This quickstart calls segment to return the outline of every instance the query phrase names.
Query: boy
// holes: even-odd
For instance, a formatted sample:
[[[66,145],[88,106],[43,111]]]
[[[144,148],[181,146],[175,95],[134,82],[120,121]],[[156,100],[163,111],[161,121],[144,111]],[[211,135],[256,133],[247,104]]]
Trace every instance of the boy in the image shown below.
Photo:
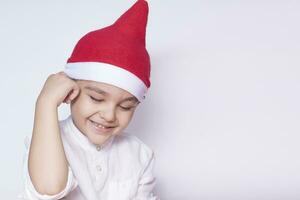
[[[155,179],[153,175],[154,159],[153,151],[136,137],[122,132],[128,125],[137,107],[143,100],[150,85],[150,60],[145,45],[145,34],[148,12],[148,3],[143,0],[139,0],[112,25],[86,34],[76,45],[64,71],[49,76],[36,102],[35,114],[32,138],[28,148],[24,166],[25,189],[22,198],[29,200],[43,199],[54,200],[58,199],[77,200],[151,200],[158,199],[152,193],[155,183]],[[71,115],[63,121],[58,121],[57,109],[63,102],[71,105]]]

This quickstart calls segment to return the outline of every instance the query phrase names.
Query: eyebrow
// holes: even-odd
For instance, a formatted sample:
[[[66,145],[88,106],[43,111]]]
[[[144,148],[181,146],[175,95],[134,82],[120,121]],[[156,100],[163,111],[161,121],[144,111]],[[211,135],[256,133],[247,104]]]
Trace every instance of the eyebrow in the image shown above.
[[[107,95],[108,93],[96,87],[90,86],[85,86],[85,89],[91,90],[96,92],[100,94]]]
[[[91,90],[97,92],[99,94],[101,94],[105,96],[106,96],[110,94],[96,87],[90,86],[85,86],[85,89]],[[133,97],[128,97],[122,100],[122,102],[129,101],[133,101],[139,103],[138,99],[137,98],[132,96]]]

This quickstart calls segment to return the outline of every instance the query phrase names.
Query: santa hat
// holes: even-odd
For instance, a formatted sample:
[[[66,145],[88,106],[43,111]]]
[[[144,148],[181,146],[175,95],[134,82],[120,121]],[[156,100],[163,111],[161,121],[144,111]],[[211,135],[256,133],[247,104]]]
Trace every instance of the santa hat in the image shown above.
[[[66,64],[64,71],[69,77],[76,79],[97,81],[113,85],[123,89],[127,91],[137,98],[141,102],[145,97],[146,92],[150,86],[150,58],[145,46],[145,39],[148,14],[148,3],[144,0],[139,0],[130,8],[114,23],[107,27],[87,33],[79,40]]]

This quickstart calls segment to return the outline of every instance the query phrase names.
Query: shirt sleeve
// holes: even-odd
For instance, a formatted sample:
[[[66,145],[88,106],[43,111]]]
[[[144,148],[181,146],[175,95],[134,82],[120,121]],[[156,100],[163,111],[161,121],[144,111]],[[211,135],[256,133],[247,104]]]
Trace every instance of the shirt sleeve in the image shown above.
[[[159,200],[159,198],[155,195],[153,191],[156,183],[156,179],[153,175],[154,166],[155,162],[155,157],[153,151],[149,160],[139,181],[138,186],[137,192],[135,197],[134,200]]]
[[[28,161],[29,153],[30,139],[27,137],[25,140],[26,151],[24,156],[23,159],[23,189],[22,194],[18,195],[19,199],[26,200],[58,200],[64,197],[68,194],[78,186],[78,184],[73,174],[72,170],[69,165],[68,170],[68,178],[66,186],[63,191],[57,194],[53,195],[40,194],[35,188],[31,180],[28,169]]]

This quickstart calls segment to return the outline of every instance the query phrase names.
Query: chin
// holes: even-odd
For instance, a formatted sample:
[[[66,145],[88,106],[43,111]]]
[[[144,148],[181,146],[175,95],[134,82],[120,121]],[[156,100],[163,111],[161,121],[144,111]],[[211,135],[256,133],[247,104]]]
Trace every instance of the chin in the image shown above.
[[[87,136],[88,140],[92,143],[96,145],[101,145],[110,138],[111,138],[112,135],[102,136],[96,136],[92,135],[94,136]]]

